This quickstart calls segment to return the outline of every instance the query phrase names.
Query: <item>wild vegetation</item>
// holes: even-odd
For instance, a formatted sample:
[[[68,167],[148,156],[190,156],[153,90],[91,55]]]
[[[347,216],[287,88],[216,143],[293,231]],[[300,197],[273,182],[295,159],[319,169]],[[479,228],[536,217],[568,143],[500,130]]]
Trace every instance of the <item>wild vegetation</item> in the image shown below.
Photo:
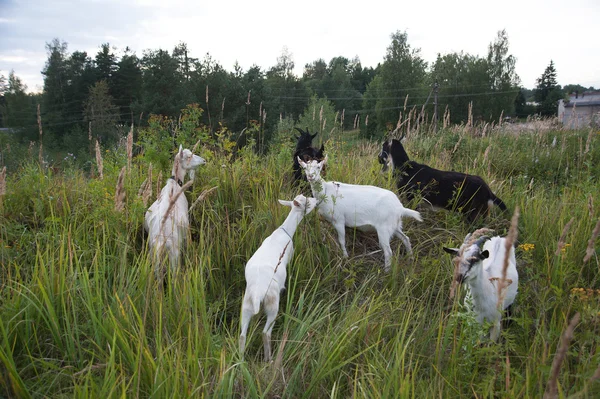
[[[564,131],[535,127],[529,131],[514,131],[514,125],[485,129],[469,126],[443,127],[437,135],[423,128],[410,131],[404,144],[411,158],[439,169],[453,169],[482,176],[511,210],[470,226],[458,213],[422,209],[423,223],[405,221],[404,230],[413,244],[413,260],[405,256],[402,245],[395,239],[391,272],[384,273],[376,236],[347,230],[348,260],[340,256],[334,229],[314,212],[306,217],[294,236],[295,256],[287,266],[288,278],[272,337],[273,363],[264,363],[261,356],[263,316],[254,318],[248,331],[246,356],[243,361],[238,348],[245,264],[267,235],[280,225],[288,211],[276,199],[290,200],[309,187],[291,185],[292,133],[283,119],[268,153],[260,156],[249,146],[239,149],[224,135],[212,135],[198,124],[193,106],[183,114],[179,125],[168,118],[156,119],[137,132],[130,168],[125,171],[115,205],[118,175],[129,159],[125,141],[98,147],[104,169],[101,178],[94,160],[80,166],[70,155],[51,168],[39,163],[37,145],[22,147],[5,140],[1,144],[3,157],[17,164],[0,183],[0,379],[4,395],[19,397],[177,397],[200,396],[229,397],[539,397],[547,390],[549,396],[597,397],[600,392],[600,264],[597,239],[600,210],[600,133],[594,130]],[[517,262],[519,287],[510,327],[503,329],[497,344],[484,337],[490,326],[479,326],[462,289],[450,300],[453,271],[452,259],[441,248],[458,246],[466,234],[482,224],[505,236],[514,208],[519,207]],[[155,279],[142,226],[145,212],[166,179],[177,144],[190,148],[200,139],[196,153],[208,161],[198,172],[190,193],[190,237],[180,274],[169,276],[165,289]],[[395,178],[382,172],[376,158],[382,143],[359,138],[357,130],[335,130],[327,139],[328,180],[375,185],[395,190]],[[199,193],[216,186],[216,190],[196,204]],[[561,335],[575,314],[579,315],[563,339]]]

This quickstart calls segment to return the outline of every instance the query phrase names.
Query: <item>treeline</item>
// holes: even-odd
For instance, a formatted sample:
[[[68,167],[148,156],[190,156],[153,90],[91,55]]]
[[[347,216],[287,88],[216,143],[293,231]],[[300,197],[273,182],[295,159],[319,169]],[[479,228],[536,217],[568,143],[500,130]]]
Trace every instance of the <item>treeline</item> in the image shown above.
[[[89,130],[102,142],[115,141],[132,123],[137,126],[146,124],[151,113],[176,118],[187,104],[197,103],[203,110],[202,123],[212,132],[218,132],[225,128],[235,136],[253,121],[260,123],[267,143],[283,119],[297,120],[315,98],[326,99],[336,114],[335,121],[329,120],[329,127],[336,123],[345,129],[360,127],[363,137],[377,137],[395,126],[404,113],[419,112],[425,122],[432,122],[435,93],[437,89],[439,119],[444,114],[451,123],[464,123],[471,115],[473,122],[498,120],[501,115],[515,115],[515,110],[523,112],[525,97],[515,70],[515,59],[509,52],[509,41],[505,31],[500,31],[489,45],[487,56],[483,57],[462,53],[439,54],[436,61],[430,65],[421,57],[420,50],[410,46],[406,32],[393,33],[383,61],[374,68],[362,66],[359,58],[336,57],[327,62],[321,59],[305,65],[303,76],[295,76],[293,56],[284,49],[275,66],[267,70],[255,65],[245,71],[237,64],[229,72],[208,54],[202,60],[191,57],[187,44],[181,42],[171,52],[161,49],[144,51],[141,57],[127,48],[120,55],[106,42],[93,57],[82,51],[68,52],[67,43],[55,39],[46,45],[48,56],[44,69],[44,88],[41,94],[26,94],[26,88],[13,71],[1,82],[3,95],[0,100],[3,127],[19,128],[19,134],[24,142],[37,139],[37,107],[40,103],[45,143],[65,150],[87,146]]]

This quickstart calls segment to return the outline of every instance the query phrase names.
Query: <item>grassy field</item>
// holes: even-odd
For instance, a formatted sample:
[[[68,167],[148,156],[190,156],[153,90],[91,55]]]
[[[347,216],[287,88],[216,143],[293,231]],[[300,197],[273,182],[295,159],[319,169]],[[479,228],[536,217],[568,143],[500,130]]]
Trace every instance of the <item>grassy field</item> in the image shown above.
[[[302,190],[290,186],[292,144],[285,140],[264,157],[243,150],[232,163],[222,153],[203,147],[198,151],[207,161],[187,196],[191,203],[205,188],[219,187],[191,212],[191,240],[185,252],[184,266],[163,291],[154,279],[142,228],[145,206],[137,192],[148,173],[148,159],[138,155],[125,179],[126,204],[122,213],[115,210],[114,198],[117,176],[127,161],[125,148],[104,149],[104,178],[90,177],[89,173],[65,162],[61,170],[40,169],[37,162],[26,161],[17,169],[8,171],[5,196],[0,197],[0,383],[6,397],[325,397],[412,398],[435,397],[541,397],[551,377],[552,363],[569,320],[579,311],[580,317],[557,378],[559,396],[589,398],[600,396],[600,275],[598,249],[586,264],[582,260],[600,214],[600,131],[574,131],[488,132],[485,137],[473,137],[466,128],[453,128],[434,136],[424,133],[410,135],[405,145],[413,159],[443,169],[452,169],[481,175],[511,210],[503,215],[497,209],[489,220],[470,227],[454,212],[422,210],[424,223],[407,220],[404,227],[416,253],[410,260],[397,240],[393,240],[394,258],[391,272],[385,275],[376,236],[347,231],[349,259],[342,258],[333,228],[313,213],[304,220],[295,235],[295,257],[288,267],[288,280],[273,333],[274,363],[262,362],[262,315],[251,322],[244,361],[238,350],[240,303],[245,288],[244,265],[266,236],[281,224],[289,209],[278,204],[277,199],[291,199]],[[495,344],[484,338],[488,326],[479,326],[463,301],[465,288],[450,300],[453,263],[441,246],[458,246],[466,234],[484,223],[501,235],[506,234],[514,208],[520,207],[517,258],[520,282],[512,324]],[[325,145],[329,158],[327,179],[394,188],[392,176],[382,174],[376,157],[380,144],[360,141],[352,132],[332,137]],[[572,218],[563,249],[557,251],[559,238]],[[156,195],[158,170],[155,164],[152,201]]]

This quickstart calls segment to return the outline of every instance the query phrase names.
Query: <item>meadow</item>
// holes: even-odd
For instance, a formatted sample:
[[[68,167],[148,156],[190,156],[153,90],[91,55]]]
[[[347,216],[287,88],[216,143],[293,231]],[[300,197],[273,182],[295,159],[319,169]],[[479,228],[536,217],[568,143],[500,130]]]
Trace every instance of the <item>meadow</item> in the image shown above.
[[[471,226],[457,213],[420,208],[424,221],[407,220],[403,228],[413,244],[414,256],[408,257],[398,240],[393,241],[394,256],[391,273],[383,273],[383,258],[375,236],[347,230],[348,259],[343,258],[333,229],[314,212],[304,219],[294,237],[295,256],[288,266],[288,279],[273,332],[274,362],[263,363],[261,334],[265,317],[254,317],[250,326],[244,360],[238,351],[240,304],[245,287],[244,264],[267,236],[280,225],[288,212],[276,199],[291,199],[300,192],[310,193],[308,186],[297,188],[290,184],[293,144],[287,137],[274,142],[268,154],[258,155],[247,147],[233,156],[228,145],[197,147],[208,163],[200,168],[188,197],[191,204],[205,188],[218,188],[195,206],[190,215],[191,229],[181,272],[170,277],[165,289],[155,280],[142,227],[144,213],[160,189],[159,172],[168,177],[170,163],[153,163],[151,200],[147,205],[137,191],[149,175],[150,151],[137,155],[125,175],[125,203],[122,210],[115,209],[116,178],[129,159],[124,145],[103,149],[103,178],[92,168],[64,161],[59,171],[38,165],[36,148],[6,175],[6,193],[0,197],[0,384],[6,397],[267,397],[308,398],[541,397],[550,383],[555,383],[559,397],[591,398],[600,395],[600,263],[597,239],[591,257],[584,263],[590,237],[600,217],[600,133],[596,130],[567,131],[540,128],[523,131],[500,128],[484,132],[460,126],[443,128],[436,135],[424,130],[411,132],[404,144],[411,158],[434,167],[481,175],[510,209],[506,214],[495,209],[490,217]],[[465,287],[450,299],[454,265],[441,246],[458,246],[468,232],[484,225],[505,236],[514,208],[519,207],[517,262],[521,280],[511,323],[496,344],[485,337],[489,326],[479,326],[464,300]],[[393,176],[382,173],[377,158],[381,143],[358,139],[355,131],[331,134],[325,143],[328,160],[327,179],[396,189]],[[576,312],[580,317],[561,365],[552,369],[563,333]],[[190,149],[197,141],[193,134],[178,140]],[[171,143],[167,159],[172,159],[176,147]]]

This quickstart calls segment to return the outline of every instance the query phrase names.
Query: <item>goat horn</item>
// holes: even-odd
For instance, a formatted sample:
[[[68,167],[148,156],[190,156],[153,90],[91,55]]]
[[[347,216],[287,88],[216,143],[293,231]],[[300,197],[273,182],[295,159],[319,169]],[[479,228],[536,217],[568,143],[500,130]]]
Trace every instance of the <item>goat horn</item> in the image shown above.
[[[483,236],[481,237],[475,241],[475,244],[479,247],[486,241],[490,239],[491,238],[487,236]]]
[[[306,133],[301,129],[297,127],[295,127],[293,128],[297,130],[302,134]]]
[[[465,237],[464,241],[462,242],[466,244],[467,243],[468,243],[471,236],[471,233],[468,233]]]

